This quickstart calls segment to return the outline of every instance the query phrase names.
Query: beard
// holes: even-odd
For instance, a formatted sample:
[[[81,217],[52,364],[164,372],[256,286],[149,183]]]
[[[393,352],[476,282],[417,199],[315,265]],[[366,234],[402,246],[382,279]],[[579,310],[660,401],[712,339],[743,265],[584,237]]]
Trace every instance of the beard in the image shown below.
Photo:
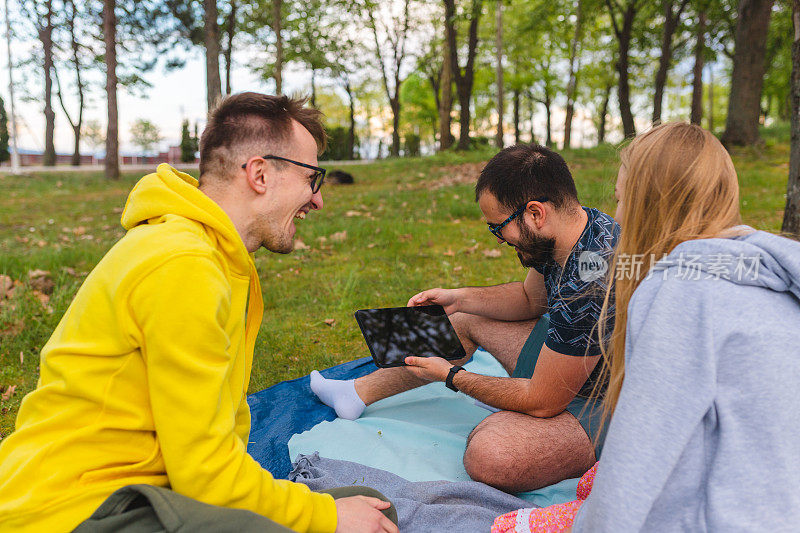
[[[526,268],[532,268],[538,265],[542,265],[554,260],[553,255],[555,244],[555,238],[549,238],[538,236],[523,222],[519,224],[520,232],[520,236],[519,241],[516,246],[518,250],[517,254],[522,266]]]

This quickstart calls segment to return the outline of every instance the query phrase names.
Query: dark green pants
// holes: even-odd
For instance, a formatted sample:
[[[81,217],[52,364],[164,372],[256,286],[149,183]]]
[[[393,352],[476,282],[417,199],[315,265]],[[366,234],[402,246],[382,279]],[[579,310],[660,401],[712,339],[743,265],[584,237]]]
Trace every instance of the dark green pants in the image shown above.
[[[249,511],[216,506],[200,502],[165,488],[148,485],[129,485],[116,491],[86,520],[75,529],[73,533],[153,533],[160,532],[179,533],[202,532],[227,533],[269,533],[290,532],[291,530],[259,514]],[[330,494],[336,499],[359,495],[374,497],[388,501],[381,493],[368,487],[350,486],[321,491]],[[395,507],[391,506],[382,512],[396,524],[398,520]]]
[[[595,449],[596,458],[600,458],[607,428],[607,424],[603,424],[602,417],[602,399],[590,398],[578,394],[565,409],[577,419],[592,442]],[[522,349],[511,377],[528,378],[532,377],[541,349],[545,342],[549,325],[549,317],[546,313],[537,322]]]

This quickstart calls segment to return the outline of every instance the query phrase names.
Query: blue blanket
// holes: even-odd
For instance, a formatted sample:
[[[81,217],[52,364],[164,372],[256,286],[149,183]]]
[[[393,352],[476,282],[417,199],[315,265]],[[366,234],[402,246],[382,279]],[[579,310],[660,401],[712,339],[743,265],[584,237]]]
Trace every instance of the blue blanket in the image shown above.
[[[288,442],[293,435],[311,429],[320,422],[336,420],[336,415],[333,410],[320,402],[311,390],[309,376],[279,383],[267,389],[248,396],[248,401],[251,411],[251,431],[247,452],[276,478],[286,479],[292,468],[288,447]],[[370,356],[332,367],[320,372],[324,377],[338,379],[353,379],[371,373],[377,369]]]
[[[289,472],[289,456],[308,455],[318,452],[323,457],[348,461],[384,470],[412,482],[435,481],[469,482],[461,460],[467,437],[472,428],[490,413],[474,404],[472,399],[462,393],[454,394],[441,383],[435,383],[382,400],[368,407],[363,416],[355,421],[337,419],[333,410],[320,403],[310,390],[308,376],[278,385],[249,397],[253,419],[249,448],[250,454],[277,477],[286,478]],[[518,495],[540,507],[574,499],[577,480],[567,480],[554,486]],[[322,371],[325,376],[340,379],[350,379],[372,372],[375,368],[370,359],[363,359]],[[508,376],[497,361],[485,351],[479,350],[467,366],[471,371],[486,375]]]

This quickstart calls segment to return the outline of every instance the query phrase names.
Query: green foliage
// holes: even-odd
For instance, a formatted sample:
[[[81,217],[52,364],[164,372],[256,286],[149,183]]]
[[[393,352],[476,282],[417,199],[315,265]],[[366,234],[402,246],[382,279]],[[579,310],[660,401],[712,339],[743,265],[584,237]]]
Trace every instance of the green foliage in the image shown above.
[[[184,120],[182,124],[182,131],[180,147],[181,151],[181,161],[185,163],[195,162],[196,154],[199,144],[199,139],[191,134],[189,128],[189,120]]]
[[[328,144],[326,150],[321,157],[326,160],[351,160],[354,156],[349,150],[348,138],[349,134],[349,129],[338,125],[326,126],[326,131],[328,138]],[[357,136],[354,143],[357,148],[358,141]]]
[[[421,125],[430,128],[430,140],[433,141],[436,136],[438,128],[438,112],[431,83],[418,73],[414,73],[409,76],[402,85],[400,93],[401,106],[406,138],[410,134],[420,137],[418,133]]]
[[[420,136],[414,133],[407,133],[404,138],[404,156],[409,157],[415,157],[420,155]]]
[[[3,99],[0,96],[0,162],[8,161],[10,159],[9,144],[9,137],[8,120]]]
[[[95,120],[91,120],[84,123],[81,135],[82,139],[88,143],[95,150],[105,144],[105,139],[106,137],[105,132],[99,121]]]
[[[141,148],[143,152],[148,152],[163,139],[160,133],[158,126],[146,119],[138,119],[133,122],[130,130],[132,143]]]

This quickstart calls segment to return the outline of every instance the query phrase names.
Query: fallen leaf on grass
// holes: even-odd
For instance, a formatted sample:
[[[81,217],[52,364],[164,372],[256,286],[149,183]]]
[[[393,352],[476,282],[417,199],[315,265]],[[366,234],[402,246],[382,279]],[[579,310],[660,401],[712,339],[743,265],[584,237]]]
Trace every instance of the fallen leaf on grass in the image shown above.
[[[67,274],[73,277],[82,277],[82,274],[76,271],[74,268],[70,267],[62,267],[62,270]]]
[[[369,243],[367,246],[368,249],[371,249],[375,247],[376,245],[376,243]]]
[[[72,229],[72,233],[77,236],[84,235],[86,232],[86,228],[83,226],[79,226],[77,227]]]
[[[305,250],[311,248],[302,241],[298,239],[294,241],[294,250]]]
[[[0,395],[0,400],[4,401],[8,401],[14,394],[17,387],[16,385],[10,385],[2,395],[1,397]]]
[[[28,272],[31,287],[36,290],[47,295],[52,294],[55,284],[48,271],[37,269]]]
[[[13,294],[13,290],[14,284],[12,279],[7,275],[0,275],[0,298],[10,298]]]
[[[342,231],[334,233],[330,236],[330,240],[334,242],[342,242],[346,241],[347,237],[347,231],[345,230],[346,231]]]
[[[483,251],[483,255],[490,258],[496,258],[501,257],[502,253],[500,250],[496,249],[489,249]]]
[[[464,250],[463,251],[464,254],[471,254],[475,252],[478,249],[479,245],[477,242],[476,244],[471,247],[467,248]]]
[[[12,337],[17,335],[23,330],[24,326],[24,322],[20,320],[15,320],[15,321],[8,323],[9,324],[0,331],[0,336],[5,337]]]
[[[449,249],[442,253],[446,256],[449,257],[453,257],[455,256],[455,252],[451,249]]]
[[[327,325],[332,327],[335,323],[335,319],[329,318],[330,319],[325,319],[324,322]]]
[[[345,214],[346,217],[353,217],[362,216],[363,214],[359,211],[351,210],[353,211],[347,211]]]
[[[19,355],[20,357],[20,364],[23,364],[24,362],[24,352],[22,351],[21,350]]]
[[[409,241],[412,239],[412,235],[410,234],[403,234],[399,236],[399,240],[403,242],[408,241]]]

